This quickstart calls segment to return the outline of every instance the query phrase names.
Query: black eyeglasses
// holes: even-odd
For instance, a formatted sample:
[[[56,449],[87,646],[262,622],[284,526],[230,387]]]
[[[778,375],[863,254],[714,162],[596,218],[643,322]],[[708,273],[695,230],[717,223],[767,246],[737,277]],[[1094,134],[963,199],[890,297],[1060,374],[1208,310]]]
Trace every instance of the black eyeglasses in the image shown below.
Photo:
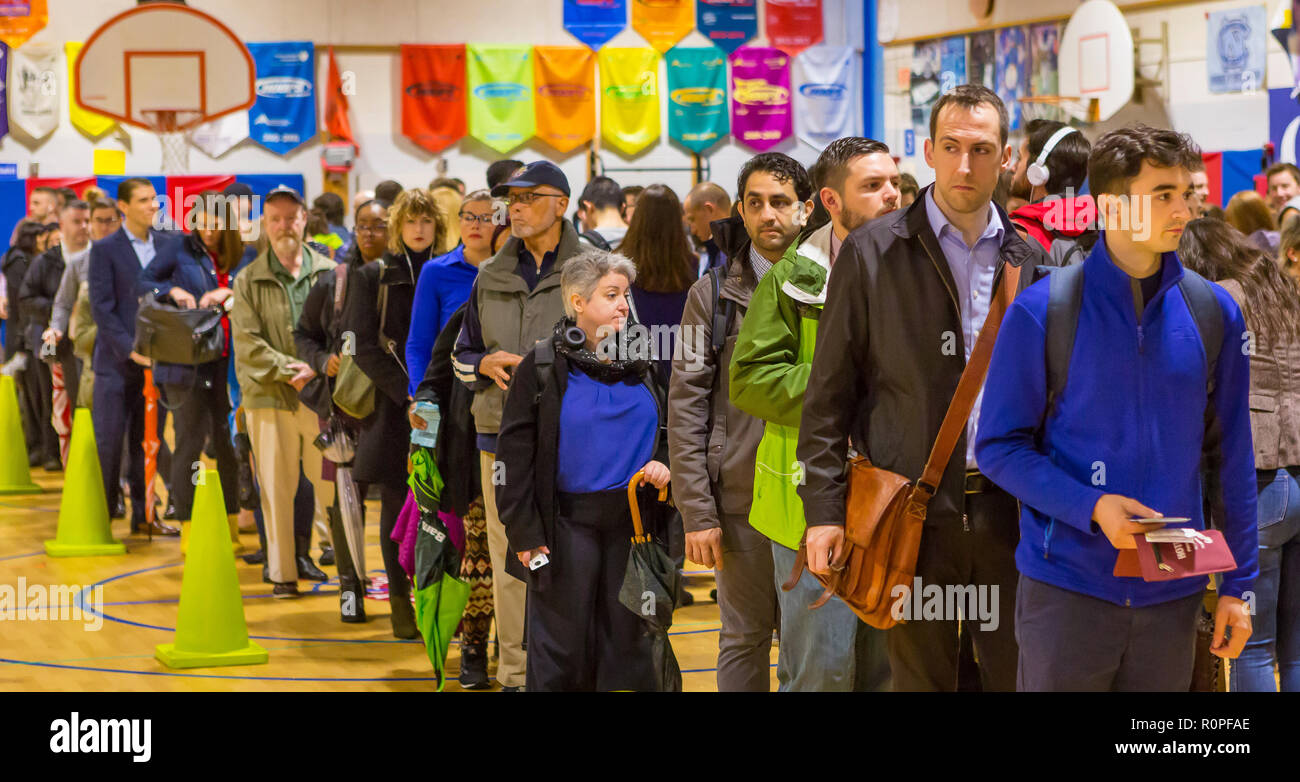
[[[459,213],[459,218],[462,220],[473,223],[479,223],[485,225],[492,223],[494,218],[494,215],[476,215],[466,212]]]
[[[373,226],[365,225],[358,225],[356,228],[356,233],[365,233],[374,234],[387,233],[388,229],[387,224],[381,224]]]

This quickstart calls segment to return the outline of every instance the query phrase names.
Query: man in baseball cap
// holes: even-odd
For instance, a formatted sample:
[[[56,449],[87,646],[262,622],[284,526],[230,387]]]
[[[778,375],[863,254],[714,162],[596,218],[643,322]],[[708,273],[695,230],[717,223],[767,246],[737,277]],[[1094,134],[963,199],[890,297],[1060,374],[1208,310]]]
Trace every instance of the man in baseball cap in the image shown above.
[[[492,196],[506,200],[512,235],[496,255],[480,264],[453,354],[453,368],[458,379],[475,392],[473,407],[479,449],[489,550],[493,569],[493,588],[500,649],[497,677],[504,690],[518,690],[525,686],[524,620],[527,572],[509,548],[507,536],[496,505],[493,478],[497,440],[506,389],[515,368],[539,340],[548,339],[565,310],[560,280],[564,262],[587,248],[565,216],[569,204],[570,184],[563,173],[554,163],[539,161],[528,165],[491,189]]]
[[[511,190],[545,186],[556,190],[566,198],[570,196],[570,187],[566,176],[560,168],[549,161],[542,160],[528,164],[518,171],[507,181],[499,184],[492,188],[491,195],[498,198],[506,196]]]

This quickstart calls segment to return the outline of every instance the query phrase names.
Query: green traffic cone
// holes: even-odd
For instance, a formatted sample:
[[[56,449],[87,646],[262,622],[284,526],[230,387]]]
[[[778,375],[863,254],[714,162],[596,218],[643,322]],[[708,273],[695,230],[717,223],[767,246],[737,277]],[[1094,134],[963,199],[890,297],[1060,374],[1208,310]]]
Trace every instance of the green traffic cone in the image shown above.
[[[45,551],[49,556],[62,557],[96,556],[126,554],[126,548],[122,542],[113,538],[102,473],[98,459],[90,410],[78,407],[74,414],[68,462],[60,505],[56,538],[44,542]]]
[[[13,376],[3,375],[0,379],[0,495],[39,493],[44,491],[31,480],[24,433],[20,417],[15,384]]]
[[[268,662],[268,651],[249,640],[219,476],[215,470],[207,470],[203,481],[198,484],[194,500],[188,551],[185,559],[175,641],[155,646],[155,657],[169,668],[185,668],[261,664]]]

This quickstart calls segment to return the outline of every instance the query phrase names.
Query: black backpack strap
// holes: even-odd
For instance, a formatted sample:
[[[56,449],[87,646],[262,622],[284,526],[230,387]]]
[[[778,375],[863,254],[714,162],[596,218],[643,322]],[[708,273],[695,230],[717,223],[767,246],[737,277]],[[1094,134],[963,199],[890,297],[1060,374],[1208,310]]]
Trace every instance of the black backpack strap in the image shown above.
[[[553,342],[548,338],[537,343],[534,349],[534,367],[537,384],[534,405],[539,402],[549,382],[551,371],[555,358],[555,351]]]
[[[725,269],[720,266],[710,268],[709,272],[712,282],[711,348],[715,362],[719,360],[724,347],[726,338],[734,321],[736,310],[736,303],[731,300],[723,300],[720,296],[722,282],[726,275]]]
[[[1081,307],[1083,287],[1083,264],[1055,268],[1050,275],[1046,330],[1047,402],[1043,419],[1044,423],[1051,414],[1067,381]]]
[[[1223,313],[1210,282],[1192,270],[1184,268],[1184,274],[1179,283],[1179,287],[1197,326],[1207,360],[1207,394],[1213,394],[1218,359],[1224,336]]]
[[[581,238],[585,239],[594,246],[599,249],[607,252],[611,250],[611,244],[601,235],[595,231],[586,231],[580,234]]]

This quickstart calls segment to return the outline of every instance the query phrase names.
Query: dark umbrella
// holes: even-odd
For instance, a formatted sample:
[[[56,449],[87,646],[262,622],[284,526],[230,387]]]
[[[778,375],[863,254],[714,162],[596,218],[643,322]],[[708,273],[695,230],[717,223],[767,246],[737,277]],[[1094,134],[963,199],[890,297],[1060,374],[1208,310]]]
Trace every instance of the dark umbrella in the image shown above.
[[[619,595],[620,603],[637,615],[646,624],[646,632],[652,636],[652,651],[659,691],[676,692],[682,690],[681,672],[669,640],[668,631],[672,623],[672,616],[681,587],[681,573],[664,545],[646,532],[643,526],[637,494],[638,483],[643,479],[643,472],[638,472],[629,482],[628,495],[634,530],[625,576]],[[658,516],[667,516],[672,510],[666,505],[667,487],[659,490],[657,503],[652,504],[652,512]]]

